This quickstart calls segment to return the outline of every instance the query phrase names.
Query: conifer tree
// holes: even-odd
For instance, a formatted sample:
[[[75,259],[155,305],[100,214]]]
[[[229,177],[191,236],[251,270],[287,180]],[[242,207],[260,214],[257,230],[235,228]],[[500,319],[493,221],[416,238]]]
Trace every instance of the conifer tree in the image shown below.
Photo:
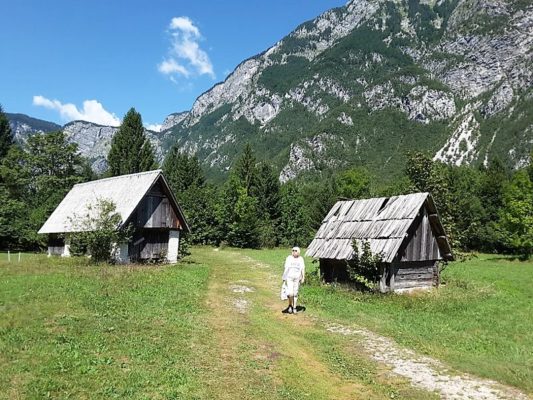
[[[1,104],[0,107],[0,161],[6,155],[9,149],[14,143],[12,134],[8,119],[4,113]]]
[[[151,170],[157,167],[154,156],[154,153],[150,141],[146,136],[142,121],[141,115],[132,107],[125,116],[119,129],[113,137],[110,150],[108,156],[109,172],[111,176],[115,176],[140,172]]]
[[[234,218],[229,227],[228,238],[228,243],[232,246],[244,248],[258,248],[260,245],[260,237],[259,220],[257,214],[257,199],[247,194],[245,188],[239,188],[238,191],[237,200],[234,206]]]
[[[237,160],[233,171],[235,175],[239,180],[242,187],[245,188],[247,195],[252,195],[253,188],[256,184],[257,176],[257,160],[249,143],[247,143],[244,148],[243,152],[239,159]]]
[[[184,191],[191,187],[203,187],[205,184],[205,177],[200,165],[198,158],[195,156],[189,156],[180,152],[177,146],[173,146],[167,155],[162,166],[163,172],[175,194],[179,198],[179,193]]]
[[[269,164],[262,162],[257,167],[257,177],[255,186],[252,189],[252,194],[257,200],[257,209],[260,227],[260,236],[261,246],[268,247],[273,247],[279,244],[279,222],[281,214],[280,205],[280,186],[278,178],[274,172],[273,168]]]
[[[282,186],[281,195],[281,214],[280,229],[283,243],[290,246],[306,246],[312,236],[309,225],[308,215],[304,206],[304,202],[303,197],[299,189],[295,183],[290,182]]]
[[[163,172],[175,196],[178,200],[182,207],[188,222],[192,229],[192,233],[188,236],[192,243],[199,243],[206,244],[215,242],[215,238],[217,231],[217,224],[215,211],[217,198],[216,188],[206,184],[206,180],[198,159],[196,156],[189,156],[180,152],[177,146],[173,146],[168,153],[162,166]]]
[[[280,216],[280,186],[279,181],[272,167],[266,163],[260,163],[257,168],[257,177],[255,186],[253,188],[252,194],[258,199],[258,210],[261,218],[272,221],[276,221]]]

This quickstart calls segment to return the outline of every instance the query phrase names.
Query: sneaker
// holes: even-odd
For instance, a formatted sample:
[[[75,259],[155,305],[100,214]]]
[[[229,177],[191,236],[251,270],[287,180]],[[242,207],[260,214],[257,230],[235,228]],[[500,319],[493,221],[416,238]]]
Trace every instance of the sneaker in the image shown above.
[[[293,307],[289,306],[288,311],[289,315],[290,314],[294,313]]]
[[[294,308],[292,313],[295,314],[299,313],[298,312],[297,308]]]

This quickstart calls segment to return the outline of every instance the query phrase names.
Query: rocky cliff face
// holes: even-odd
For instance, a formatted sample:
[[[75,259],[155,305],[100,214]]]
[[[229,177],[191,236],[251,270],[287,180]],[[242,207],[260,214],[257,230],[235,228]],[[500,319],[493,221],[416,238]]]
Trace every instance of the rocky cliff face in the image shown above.
[[[281,180],[292,179],[302,172],[362,163],[379,174],[388,174],[402,168],[407,150],[417,149],[431,152],[435,158],[454,164],[483,163],[497,155],[515,167],[523,164],[533,146],[532,98],[533,64],[533,4],[518,0],[454,0],[420,1],[352,0],[344,7],[328,11],[314,20],[305,23],[265,52],[241,63],[227,79],[199,97],[188,114],[171,131],[181,148],[200,157],[213,171],[227,171],[244,142],[250,142],[261,157],[272,161],[278,166]]]
[[[92,169],[99,173],[104,172],[107,168],[107,155],[111,146],[111,142],[112,138],[118,129],[118,127],[103,126],[84,121],[74,121],[64,125],[63,130],[68,140],[78,144],[79,152],[91,161]],[[160,138],[160,134],[156,132],[145,130],[146,135],[150,139],[157,160],[161,162],[163,158],[162,148]]]
[[[22,143],[26,142],[27,138],[33,134],[49,132],[60,130],[61,126],[54,123],[30,117],[23,114],[16,114],[6,113],[14,139],[18,143]]]

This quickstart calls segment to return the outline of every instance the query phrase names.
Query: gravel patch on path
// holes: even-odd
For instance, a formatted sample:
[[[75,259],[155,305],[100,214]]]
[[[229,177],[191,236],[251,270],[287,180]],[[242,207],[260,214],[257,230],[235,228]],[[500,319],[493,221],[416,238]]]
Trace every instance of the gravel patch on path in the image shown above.
[[[354,329],[337,324],[330,324],[325,327],[330,332],[347,336],[356,335],[362,339],[362,346],[370,355],[373,359],[389,366],[395,374],[408,378],[414,386],[427,390],[437,392],[442,399],[459,400],[469,399],[484,400],[527,400],[529,397],[513,388],[505,386],[494,381],[475,377],[467,374],[458,375],[452,371],[439,361],[426,356],[420,356],[411,350],[402,348],[394,341],[365,329],[358,328]]]
[[[240,298],[238,299],[234,299],[233,304],[234,307],[239,313],[244,314],[248,311],[249,305],[249,301],[248,301],[244,299]]]
[[[235,293],[250,293],[255,291],[256,290],[252,287],[250,287],[242,285],[231,285],[230,288],[231,291]]]

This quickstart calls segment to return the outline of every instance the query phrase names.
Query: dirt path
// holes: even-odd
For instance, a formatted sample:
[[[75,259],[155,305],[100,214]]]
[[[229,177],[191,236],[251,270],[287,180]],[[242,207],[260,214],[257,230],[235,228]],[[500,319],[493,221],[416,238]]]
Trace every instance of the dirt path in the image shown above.
[[[463,399],[490,400],[508,399],[527,400],[527,396],[512,388],[504,386],[494,381],[483,379],[466,374],[459,375],[439,361],[426,356],[417,355],[414,351],[401,347],[392,340],[362,328],[351,328],[337,324],[328,323],[325,328],[330,332],[346,336],[356,335],[362,343],[362,347],[366,350],[367,354],[375,360],[383,363],[392,368],[392,373],[408,378],[414,386],[439,393],[442,399],[459,400]]]
[[[206,321],[211,337],[199,340],[202,355],[198,360],[199,370],[206,384],[202,397],[227,399],[242,398],[297,399],[301,398],[328,399],[440,398],[445,399],[528,399],[525,395],[512,388],[506,387],[495,382],[453,372],[443,364],[427,357],[422,357],[410,350],[402,348],[391,340],[359,327],[349,327],[318,319],[310,311],[293,316],[280,313],[283,304],[278,299],[280,278],[272,267],[234,251],[214,251],[210,249],[197,258],[213,267],[206,301],[211,311]]]

